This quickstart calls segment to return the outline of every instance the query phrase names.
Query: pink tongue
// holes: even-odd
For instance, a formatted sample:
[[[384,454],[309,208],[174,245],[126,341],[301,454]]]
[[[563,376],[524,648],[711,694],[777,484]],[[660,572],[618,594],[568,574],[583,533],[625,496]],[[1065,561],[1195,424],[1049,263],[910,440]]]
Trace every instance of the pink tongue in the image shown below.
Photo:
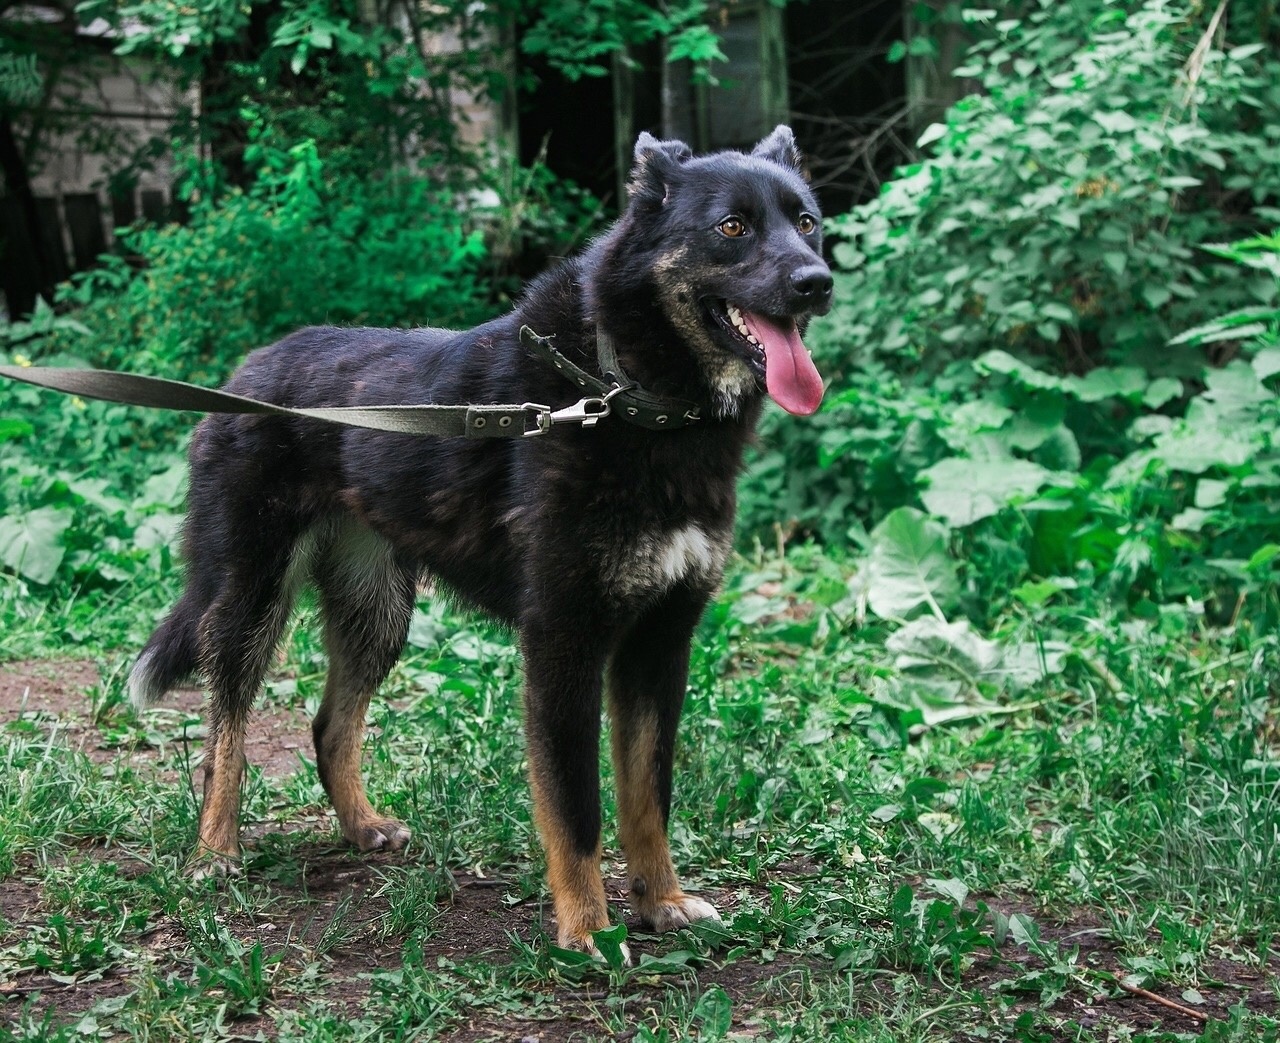
[[[766,385],[768,393],[782,408],[795,415],[809,415],[818,410],[824,391],[821,377],[800,338],[795,324],[791,321],[784,327],[757,314],[742,310],[741,314],[747,326],[764,348],[766,357]]]

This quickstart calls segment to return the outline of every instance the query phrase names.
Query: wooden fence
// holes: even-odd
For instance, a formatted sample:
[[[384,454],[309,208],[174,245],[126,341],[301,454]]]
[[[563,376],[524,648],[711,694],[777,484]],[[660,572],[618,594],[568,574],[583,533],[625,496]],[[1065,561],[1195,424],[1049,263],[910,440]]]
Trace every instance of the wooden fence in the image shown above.
[[[33,242],[32,226],[16,196],[0,196],[0,290],[4,295],[4,309],[12,320],[30,313],[38,296],[49,296],[54,285],[94,266],[102,254],[117,247],[115,231],[140,219],[156,223],[183,220],[186,215],[183,203],[161,188],[144,188],[128,194],[113,195],[85,192],[35,198],[39,248]]]

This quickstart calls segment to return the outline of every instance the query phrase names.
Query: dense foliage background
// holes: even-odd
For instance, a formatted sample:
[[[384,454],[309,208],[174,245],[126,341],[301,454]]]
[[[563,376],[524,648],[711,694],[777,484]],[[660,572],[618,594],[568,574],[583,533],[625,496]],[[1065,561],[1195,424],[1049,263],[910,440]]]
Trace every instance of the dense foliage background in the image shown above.
[[[1268,11],[1233,4],[1231,19],[1193,4],[1026,4],[1020,18],[999,19],[995,11],[970,13],[980,37],[957,72],[981,85],[920,138],[925,159],[899,172],[877,199],[831,221],[838,274],[836,310],[811,335],[832,392],[817,424],[796,425],[772,417],[746,500],[747,526],[758,530],[779,521],[827,543],[869,549],[865,590],[872,612],[908,616],[916,605],[887,599],[874,562],[889,549],[936,560],[933,613],[989,625],[1006,613],[1039,615],[1056,604],[1069,616],[1111,612],[1166,628],[1235,625],[1275,628],[1277,510],[1278,240],[1268,231],[1280,225],[1280,73]]]
[[[839,304],[809,335],[830,388],[822,415],[804,424],[771,415],[742,495],[744,540],[813,539],[857,567],[846,594],[861,612],[913,626],[964,659],[971,625],[989,633],[1052,617],[1066,631],[1088,618],[1115,616],[1178,632],[1209,626],[1272,629],[1277,619],[1277,406],[1280,189],[1280,64],[1268,5],[1082,2],[957,13],[975,42],[956,73],[976,88],[921,136],[922,161],[899,171],[875,200],[830,220]],[[247,350],[308,322],[469,324],[505,306],[526,271],[575,246],[604,216],[590,197],[546,173],[461,144],[448,102],[451,88],[504,90],[497,23],[515,10],[491,4],[466,27],[470,48],[432,66],[381,23],[360,20],[342,4],[211,5],[194,14],[167,4],[100,3],[84,11],[130,27],[123,50],[165,54],[213,100],[175,139],[191,214],[187,224],[132,227],[119,254],[60,290],[56,305],[0,333],[18,361],[67,359],[220,381]],[[3,598],[20,615],[148,575],[167,554],[181,502],[180,455],[185,419],[64,400],[10,385],[0,389]],[[599,60],[628,41],[665,34],[706,64],[718,56],[696,3],[655,20],[646,4],[572,18],[567,6],[543,5],[525,39],[572,76],[600,74]],[[458,9],[437,4],[434,27],[458,25]]]
[[[814,539],[854,572],[835,597],[952,664],[1005,653],[973,644],[1037,626],[1040,641],[1073,641],[1098,620],[1125,620],[1175,635],[1219,627],[1266,635],[1277,623],[1277,413],[1280,181],[1280,32],[1268,4],[1080,1],[957,13],[975,42],[956,73],[975,89],[920,137],[921,161],[899,171],[875,200],[830,220],[839,304],[809,335],[830,388],[822,415],[802,424],[771,414],[742,496],[744,546]],[[530,21],[525,44],[571,76],[601,74],[600,60],[629,41],[663,36],[710,68],[719,54],[702,4],[586,8],[485,5],[467,22],[459,5],[437,5],[412,36],[461,23],[469,48],[430,64],[384,21],[359,19],[345,4],[208,5],[200,10],[101,1],[82,12],[127,27],[122,50],[165,55],[210,101],[174,133],[191,220],[182,225],[137,225],[124,235],[125,250],[60,290],[55,304],[0,332],[11,358],[81,361],[220,381],[247,350],[308,322],[469,324],[505,306],[526,272],[572,247],[603,219],[599,204],[545,170],[461,144],[449,98],[453,89],[505,91],[499,23],[517,14]],[[182,418],[56,398],[11,385],[0,388],[0,490],[4,612],[48,619],[47,605],[87,606],[166,565],[181,504]]]

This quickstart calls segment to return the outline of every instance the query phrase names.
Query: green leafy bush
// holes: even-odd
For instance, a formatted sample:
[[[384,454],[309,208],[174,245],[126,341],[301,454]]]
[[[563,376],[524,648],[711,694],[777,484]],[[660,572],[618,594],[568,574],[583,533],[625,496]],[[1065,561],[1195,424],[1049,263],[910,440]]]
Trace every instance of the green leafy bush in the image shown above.
[[[982,81],[983,93],[964,99],[923,136],[933,156],[900,172],[878,199],[832,221],[838,304],[808,337],[832,386],[818,423],[775,425],[773,417],[744,493],[745,523],[758,531],[785,510],[794,527],[836,543],[851,539],[876,551],[889,535],[871,526],[902,506],[923,507],[946,527],[937,538],[955,557],[963,588],[953,607],[981,624],[1076,588],[1109,593],[1141,615],[1240,619],[1242,609],[1270,620],[1276,612],[1274,558],[1276,459],[1275,240],[1262,237],[1233,248],[1198,248],[1280,219],[1280,62],[1262,46],[1267,26],[1252,22],[1231,29],[1263,35],[1222,45],[1206,11],[1156,0],[1139,5],[1037,3],[1025,19],[993,23],[959,72]]]
[[[189,224],[135,227],[124,235],[125,249],[143,262],[137,272],[125,258],[113,258],[78,281],[62,301],[82,305],[79,320],[96,332],[91,345],[76,345],[80,352],[113,365],[194,373],[206,368],[221,377],[244,353],[303,325],[326,322],[337,324],[466,323],[483,313],[489,296],[479,277],[485,258],[484,235],[450,194],[421,179],[367,181],[350,178],[329,179],[313,143],[307,141],[264,159],[259,177],[249,192],[234,189],[220,196],[195,198]]]

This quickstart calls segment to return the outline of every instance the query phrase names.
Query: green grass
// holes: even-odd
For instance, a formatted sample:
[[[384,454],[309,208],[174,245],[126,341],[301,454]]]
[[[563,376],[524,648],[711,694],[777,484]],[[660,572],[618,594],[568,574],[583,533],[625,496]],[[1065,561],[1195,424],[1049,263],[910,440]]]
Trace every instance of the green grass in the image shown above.
[[[424,603],[409,649],[372,712],[366,764],[373,799],[410,823],[415,837],[404,856],[363,859],[339,846],[307,748],[281,779],[251,770],[242,818],[251,838],[243,877],[216,888],[181,876],[194,831],[199,751],[190,715],[164,707],[136,720],[122,703],[123,666],[174,580],[82,610],[76,641],[47,629],[51,616],[6,614],[8,651],[93,655],[105,680],[83,700],[101,750],[79,753],[56,723],[29,715],[5,728],[0,774],[0,1039],[275,1037],[288,1040],[587,1038],[903,1041],[996,1040],[1273,1040],[1280,1036],[1280,771],[1276,641],[1228,633],[1010,619],[1008,633],[1071,638],[1065,666],[1027,689],[984,684],[978,709],[932,726],[883,686],[897,671],[885,630],[861,624],[846,603],[851,567],[801,547],[787,557],[741,561],[699,635],[679,755],[672,850],[689,886],[714,896],[727,921],[659,938],[632,932],[637,967],[583,965],[551,944],[541,855],[531,823],[519,723],[519,660],[508,639],[481,622]],[[317,705],[324,664],[308,607],[263,701],[264,713]],[[1121,980],[1208,1015],[1204,1022],[1126,993]]]

